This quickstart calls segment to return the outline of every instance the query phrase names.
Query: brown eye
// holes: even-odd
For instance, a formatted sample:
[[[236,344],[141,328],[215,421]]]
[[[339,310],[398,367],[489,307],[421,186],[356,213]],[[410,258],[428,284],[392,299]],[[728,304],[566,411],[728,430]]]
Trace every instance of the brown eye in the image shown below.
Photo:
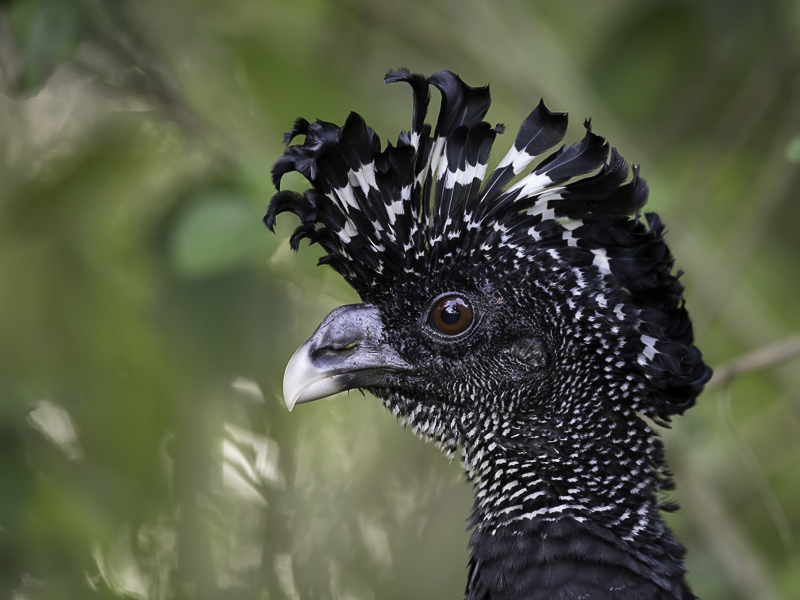
[[[448,296],[440,300],[434,307],[431,315],[433,326],[441,332],[448,335],[455,335],[461,333],[470,327],[473,321],[473,311],[467,300],[459,296]]]

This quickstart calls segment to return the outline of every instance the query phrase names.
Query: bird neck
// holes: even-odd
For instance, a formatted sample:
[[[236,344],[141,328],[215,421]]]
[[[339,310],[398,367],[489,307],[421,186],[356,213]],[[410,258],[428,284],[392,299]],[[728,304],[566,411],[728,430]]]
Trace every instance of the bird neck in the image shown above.
[[[575,428],[574,417],[522,422],[494,414],[489,417],[462,418],[462,463],[469,479],[475,483],[475,500],[472,518],[471,598],[504,598],[503,587],[507,581],[528,582],[533,589],[557,592],[591,593],[598,579],[635,590],[634,598],[692,598],[684,580],[683,549],[663,522],[655,493],[670,486],[664,475],[661,444],[655,433],[635,415],[608,415],[605,420],[595,420],[603,425],[584,436]],[[518,589],[506,597],[530,598]],[[563,582],[557,575],[563,567]],[[479,595],[491,589],[493,593],[487,596]],[[542,580],[544,570],[548,573],[547,581]]]

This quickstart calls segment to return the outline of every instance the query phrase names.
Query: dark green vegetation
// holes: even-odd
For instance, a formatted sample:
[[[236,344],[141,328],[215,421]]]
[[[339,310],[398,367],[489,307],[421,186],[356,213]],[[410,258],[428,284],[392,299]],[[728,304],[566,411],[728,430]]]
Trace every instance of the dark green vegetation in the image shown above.
[[[268,168],[281,151],[280,137],[298,115],[340,122],[355,109],[387,140],[410,125],[411,96],[379,83],[388,68],[404,66],[421,73],[450,68],[474,86],[491,81],[494,104],[490,117],[514,128],[544,95],[550,109],[571,112],[570,143],[580,138],[584,116],[634,163],[651,186],[649,207],[661,213],[671,232],[668,238],[684,277],[699,346],[712,366],[795,336],[800,329],[800,257],[798,175],[800,156],[800,10],[789,2],[671,1],[555,2],[362,2],[9,0],[0,4],[0,57],[5,95],[0,104],[0,597],[41,598],[460,598],[467,560],[465,522],[472,496],[457,467],[401,429],[376,400],[355,394],[285,412],[279,387],[287,358],[331,308],[357,298],[332,270],[314,268],[314,251],[288,255],[289,218],[272,237],[259,222],[271,193]],[[800,371],[795,361],[745,374],[710,389],[667,436],[683,509],[669,520],[689,552],[690,582],[700,598],[797,598],[800,589]],[[514,139],[510,134],[495,143],[500,156]]]

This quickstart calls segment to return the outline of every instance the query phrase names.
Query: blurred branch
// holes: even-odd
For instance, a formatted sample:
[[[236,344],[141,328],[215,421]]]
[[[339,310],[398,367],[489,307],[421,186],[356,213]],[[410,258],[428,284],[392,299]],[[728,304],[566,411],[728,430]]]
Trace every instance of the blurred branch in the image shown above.
[[[144,25],[133,16],[130,3],[105,2],[100,10],[95,10],[91,15],[90,24],[83,49],[72,62],[73,67],[93,75],[100,81],[131,96],[137,97],[175,122],[190,138],[197,139],[205,133],[206,125],[192,109],[180,91],[174,72],[167,55],[149,35]]]
[[[137,107],[142,105],[176,123],[187,137],[193,141],[204,140],[210,132],[223,139],[225,133],[214,129],[197,114],[181,91],[176,73],[166,52],[135,4],[129,0],[106,0],[66,3],[49,0],[10,3],[26,8],[17,12],[25,16],[14,19],[7,2],[0,0],[0,86],[5,94],[14,99],[25,99],[39,94],[48,84],[54,72],[59,69],[67,69],[88,75],[98,84]]]
[[[775,344],[760,348],[752,352],[716,367],[714,375],[707,385],[706,390],[727,384],[734,378],[744,374],[778,365],[800,355],[800,332],[787,339]]]

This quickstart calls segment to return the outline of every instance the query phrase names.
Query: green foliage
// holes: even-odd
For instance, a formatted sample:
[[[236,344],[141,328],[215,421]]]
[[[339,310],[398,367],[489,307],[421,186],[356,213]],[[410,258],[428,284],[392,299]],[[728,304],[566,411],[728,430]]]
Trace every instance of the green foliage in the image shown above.
[[[332,271],[316,268],[317,248],[291,253],[286,242],[295,223],[287,216],[271,236],[259,221],[272,191],[268,168],[282,150],[281,136],[298,116],[341,122],[355,109],[388,140],[411,123],[409,90],[379,83],[386,69],[404,66],[423,73],[449,67],[475,86],[491,81],[495,105],[488,117],[509,127],[497,151],[512,143],[515,127],[543,95],[550,109],[571,112],[571,139],[579,138],[583,117],[637,164],[651,187],[651,207],[664,215],[702,350],[714,366],[800,331],[799,203],[795,201],[800,153],[798,15],[795,6],[780,2],[591,1],[405,2],[242,0],[232,3],[191,0],[10,0],[0,3],[0,67],[5,94],[0,105],[0,598],[459,598],[463,592],[470,493],[459,468],[396,424],[375,400],[357,393],[285,413],[280,382],[288,357],[331,308],[357,299]],[[695,590],[705,600],[728,598],[792,598],[800,595],[800,417],[800,375],[796,358],[714,388],[666,434],[683,510],[669,518],[689,550],[688,565]],[[304,182],[287,176],[284,185],[301,190]]]
[[[800,136],[795,136],[797,137],[792,138],[788,145],[786,149],[786,157],[790,162],[795,163],[800,163]]]
[[[16,0],[8,3],[7,15],[8,19],[4,70],[10,88],[15,92],[26,94],[40,89],[58,66],[73,57],[79,46],[83,35],[83,25],[79,2],[65,2],[58,0]]]
[[[194,201],[182,213],[172,233],[171,246],[171,260],[173,267],[178,273],[191,277],[200,277],[218,274],[246,264],[259,256],[264,256],[266,238],[258,213],[242,199],[229,194],[209,192]]]

